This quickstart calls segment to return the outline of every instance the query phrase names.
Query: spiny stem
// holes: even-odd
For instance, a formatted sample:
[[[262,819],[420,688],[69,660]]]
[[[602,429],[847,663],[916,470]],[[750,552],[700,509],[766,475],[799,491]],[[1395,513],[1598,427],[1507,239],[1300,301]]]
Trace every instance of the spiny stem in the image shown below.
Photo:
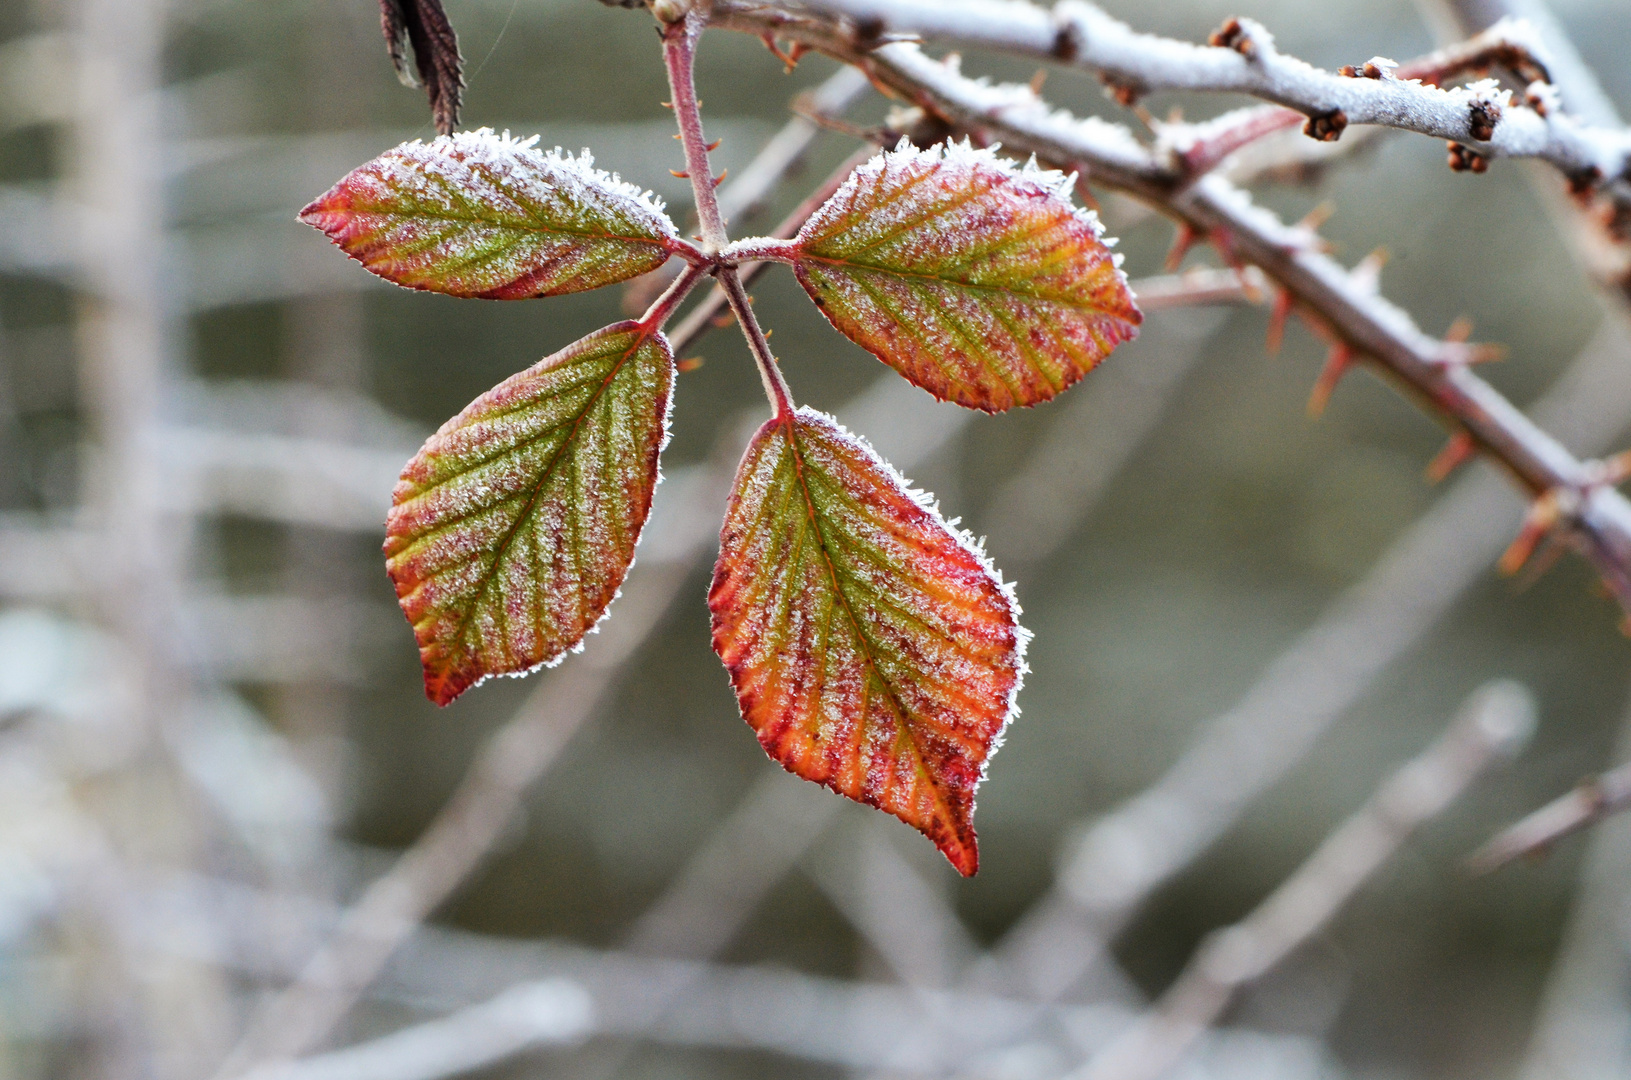
[[[693,72],[696,41],[706,21],[706,15],[695,7],[688,9],[682,20],[670,23],[663,30],[664,56],[671,92],[671,101],[687,163],[702,232],[703,250],[711,256],[721,251],[729,242],[718,204],[694,87]],[[795,409],[788,386],[780,372],[763,331],[757,321],[735,265],[719,265],[714,272],[751,348],[776,419],[790,419]]]
[[[705,15],[692,8],[682,20],[665,27],[663,34],[665,64],[671,89],[671,102],[678,126],[697,209],[704,249],[709,254],[715,253],[728,242],[717,199],[692,76],[696,43],[705,22]]]
[[[772,405],[777,419],[788,419],[793,415],[795,408],[788,386],[780,372],[767,340],[752,310],[748,295],[735,267],[723,267],[716,275],[744,333],[759,369],[766,393]]]
[[[811,214],[834,194],[851,173],[875,153],[875,148],[868,146],[847,159],[778,224],[770,236],[783,240],[792,239]],[[729,300],[722,286],[696,306],[670,336],[676,353],[686,350],[705,334]],[[755,278],[767,268],[768,263],[747,261],[740,264],[738,274],[744,287],[751,285]]]

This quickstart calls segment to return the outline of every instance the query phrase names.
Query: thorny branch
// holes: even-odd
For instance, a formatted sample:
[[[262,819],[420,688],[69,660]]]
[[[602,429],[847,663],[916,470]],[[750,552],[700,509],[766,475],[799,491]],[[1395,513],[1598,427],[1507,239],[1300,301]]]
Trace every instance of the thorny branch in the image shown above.
[[[1243,93],[1285,106],[1306,117],[1305,133],[1320,140],[1336,140],[1349,124],[1380,124],[1460,143],[1483,157],[1535,157],[1549,162],[1583,190],[1625,177],[1631,164],[1631,132],[1588,125],[1565,113],[1549,84],[1543,51],[1526,23],[1507,19],[1474,38],[1405,69],[1381,57],[1338,72],[1326,72],[1278,51],[1268,30],[1250,18],[1231,19],[1203,46],[1136,32],[1090,3],[1068,0],[1051,10],[1012,0],[804,0],[808,11],[843,17],[859,37],[874,42],[910,36],[974,44],[1095,71],[1126,103],[1156,89]],[[1505,67],[1529,84],[1520,101],[1491,81],[1446,90],[1436,85],[1454,73],[1493,66]]]
[[[789,39],[866,70],[876,84],[944,121],[955,132],[1082,173],[1089,181],[1130,194],[1176,219],[1193,236],[1209,239],[1231,263],[1256,265],[1285,292],[1286,303],[1333,343],[1331,378],[1356,360],[1368,361],[1457,433],[1502,465],[1539,503],[1532,531],[1556,531],[1593,563],[1623,608],[1631,613],[1631,504],[1611,487],[1602,467],[1576,458],[1467,367],[1479,355],[1473,346],[1428,337],[1406,313],[1377,294],[1373,282],[1352,274],[1320,250],[1310,229],[1287,226],[1217,174],[1195,177],[1160,153],[1139,143],[1124,127],[1053,111],[1029,87],[989,84],[962,76],[955,62],[937,63],[912,42],[878,40],[876,25],[858,26],[846,17],[743,0],[715,0],[710,21],[725,28]],[[907,26],[918,9],[911,0],[901,0],[899,23]],[[871,0],[894,13],[895,0]],[[1021,5],[1014,6],[1012,26],[1020,26]]]

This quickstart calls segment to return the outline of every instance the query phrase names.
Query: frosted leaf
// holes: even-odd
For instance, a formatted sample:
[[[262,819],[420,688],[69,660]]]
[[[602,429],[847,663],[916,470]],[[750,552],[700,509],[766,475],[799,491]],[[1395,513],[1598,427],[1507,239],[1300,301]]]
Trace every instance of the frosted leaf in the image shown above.
[[[574,650],[604,615],[628,571],[658,483],[658,454],[666,438],[673,374],[672,353],[664,336],[629,321],[602,329],[496,386],[440,428],[402,472],[387,521],[386,565],[420,648],[428,697],[443,706],[490,674],[522,674]]]
[[[402,144],[348,174],[336,186],[302,210],[300,215],[373,273],[404,286],[464,297],[518,299],[583,291],[622,281],[660,267],[679,245],[675,227],[649,193],[595,168],[588,150],[576,158],[557,149],[544,154],[534,148],[535,138],[519,140],[484,129]]]
[[[729,670],[742,712],[768,754],[791,772],[893,814],[926,834],[961,873],[971,876],[979,864],[972,820],[975,791],[1015,709],[1027,634],[1018,624],[1018,604],[974,542],[950,525],[867,446],[822,414],[803,408],[791,417],[772,419],[757,432],[738,470],[709,597],[715,649]]]
[[[801,283],[836,328],[938,398],[991,412],[1047,400],[1078,380],[1121,343],[1135,336],[1141,316],[1094,213],[1072,207],[1069,194],[1075,178],[1028,164],[1016,167],[987,149],[975,149],[966,142],[920,150],[905,142],[861,166],[806,223],[796,239],[795,269]]]

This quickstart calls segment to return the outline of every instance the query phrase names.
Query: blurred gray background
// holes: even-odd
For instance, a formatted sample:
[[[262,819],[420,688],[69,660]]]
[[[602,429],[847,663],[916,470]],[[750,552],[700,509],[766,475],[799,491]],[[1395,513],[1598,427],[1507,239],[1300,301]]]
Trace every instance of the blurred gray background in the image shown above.
[[[291,978],[332,912],[423,832],[489,736],[543,683],[593,660],[600,640],[556,671],[484,685],[443,711],[423,700],[414,646],[377,554],[394,472],[433,428],[495,382],[622,314],[619,290],[530,302],[465,302],[381,285],[293,215],[355,164],[431,130],[423,96],[395,82],[370,0],[125,0],[156,11],[151,94],[91,118],[77,0],[0,3],[0,720],[0,1076],[211,1076],[260,996]],[[1144,335],[1056,403],[999,417],[952,415],[831,330],[785,273],[770,272],[754,290],[796,395],[854,424],[978,535],[1017,587],[1034,640],[1022,708],[979,796],[980,875],[963,882],[906,826],[838,805],[715,953],[731,969],[885,985],[901,973],[854,907],[868,894],[911,922],[925,896],[956,916],[974,948],[994,945],[1053,888],[1085,826],[1161,778],[1205,723],[1229,710],[1445,493],[1422,476],[1445,436],[1419,409],[1366,372],[1347,378],[1318,422],[1303,409],[1324,346],[1294,323],[1278,356],[1265,356],[1266,310],[1247,306],[1153,312]],[[1519,1076],[1577,897],[1589,840],[1571,839],[1545,860],[1474,879],[1459,864],[1489,834],[1609,764],[1626,715],[1628,645],[1584,564],[1568,558],[1524,589],[1489,568],[1197,857],[1139,906],[1114,942],[1115,975],[1088,992],[1126,1003],[1160,993],[1207,931],[1241,918],[1392,771],[1435,739],[1465,696],[1493,676],[1519,679],[1539,701],[1539,728],[1523,756],[1483,778],[1400,850],[1331,925],[1228,1013],[1230,1028],[1292,1039],[1283,1075],[1428,1078]],[[490,996],[516,972],[630,954],[631,933],[746,801],[772,793],[797,820],[839,800],[782,775],[754,743],[710,647],[704,598],[712,554],[668,564],[645,549],[632,574],[683,573],[680,587],[482,863],[432,915],[441,954],[366,996],[323,1046],[362,1040],[467,1003],[438,979]],[[1292,220],[1328,201],[1336,211],[1322,230],[1347,265],[1384,246],[1383,290],[1434,334],[1462,315],[1511,353],[1484,374],[1520,405],[1534,401],[1592,340],[1604,311],[1522,166],[1453,175],[1437,141],[1391,134],[1308,185],[1261,186],[1258,199]],[[540,135],[664,196],[678,218],[688,205],[651,18],[582,0],[447,0],[468,67],[464,124]],[[485,1067],[480,1076],[677,1077],[875,1075],[836,1053],[796,1053],[753,1037],[596,1030],[571,1045],[534,1047]],[[1114,3],[1105,6],[1137,27],[1199,41],[1228,14],[1252,14],[1290,51],[1324,67],[1430,51],[1433,35],[1408,0]],[[730,331],[692,349],[707,362],[680,378],[653,531],[719,512],[715,491],[674,481],[733,457],[764,406],[748,353]],[[791,75],[756,41],[720,31],[703,40],[697,79],[720,162],[737,174],[835,65],[811,56]],[[1621,107],[1631,108],[1631,11],[1616,0],[1557,0],[1556,11]],[[1158,273],[1173,228],[1111,199],[1104,210],[1133,278]],[[98,338],[94,297],[131,290],[148,313],[144,383],[124,382],[120,323]],[[830,131],[748,228],[768,229],[857,144]],[[1081,76],[1053,72],[1044,91],[1057,104],[1138,125]],[[1075,1057],[991,1056],[985,1075],[1056,1076]],[[1164,96],[1144,104],[1201,118],[1236,103]],[[964,69],[1025,82],[1030,66],[969,54]],[[864,858],[882,858],[923,892],[894,892]],[[850,116],[871,124],[887,107],[872,94]]]

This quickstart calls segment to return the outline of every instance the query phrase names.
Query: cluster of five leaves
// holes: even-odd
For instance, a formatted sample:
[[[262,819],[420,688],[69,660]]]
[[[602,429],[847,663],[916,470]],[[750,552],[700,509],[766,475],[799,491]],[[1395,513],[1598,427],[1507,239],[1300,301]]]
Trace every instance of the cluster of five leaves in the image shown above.
[[[1017,603],[980,552],[864,444],[822,414],[804,408],[772,417],[753,438],[735,479],[709,599],[715,648],[729,670],[743,714],[769,755],[791,771],[894,814],[924,832],[965,875],[977,868],[972,797],[1013,708],[1024,664]],[[561,659],[604,615],[631,565],[657,481],[676,369],[660,324],[671,308],[599,330],[498,385],[443,426],[403,471],[387,522],[386,565],[419,644],[429,697],[443,705],[490,674],[521,673]],[[742,241],[756,256],[784,260],[835,327],[937,397],[991,412],[1052,398],[1135,333],[1140,315],[1091,214],[1073,209],[1058,175],[1012,168],[990,153],[957,146],[920,150],[904,145],[863,165],[790,242]],[[354,171],[300,214],[371,271],[404,286],[459,296],[510,299],[584,291],[652,271],[674,256],[701,259],[650,197],[576,159],[482,130],[402,145]]]

